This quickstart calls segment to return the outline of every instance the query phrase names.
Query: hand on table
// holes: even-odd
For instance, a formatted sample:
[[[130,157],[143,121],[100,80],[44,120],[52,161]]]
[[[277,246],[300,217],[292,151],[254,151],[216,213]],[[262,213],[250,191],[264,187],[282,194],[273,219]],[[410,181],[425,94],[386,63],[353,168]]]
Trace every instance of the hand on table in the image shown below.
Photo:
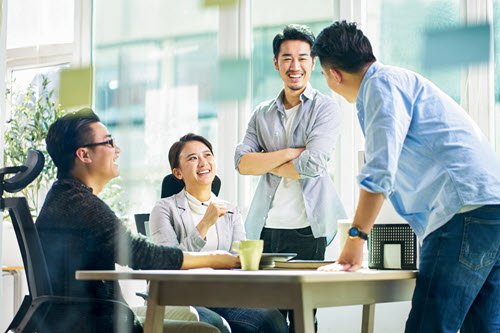
[[[363,250],[364,240],[358,239],[348,239],[341,254],[336,262],[332,264],[324,266],[318,268],[319,271],[346,271],[353,272],[357,270],[361,267],[363,254]]]
[[[216,250],[218,251],[206,252],[183,252],[183,263],[180,269],[188,269],[208,267],[216,269],[227,269],[236,268],[240,266],[239,258],[226,251]]]
[[[217,250],[209,253],[212,255],[211,263],[210,267],[216,269],[229,269],[236,268],[240,267],[240,261],[239,257],[237,257],[228,252],[220,250]]]

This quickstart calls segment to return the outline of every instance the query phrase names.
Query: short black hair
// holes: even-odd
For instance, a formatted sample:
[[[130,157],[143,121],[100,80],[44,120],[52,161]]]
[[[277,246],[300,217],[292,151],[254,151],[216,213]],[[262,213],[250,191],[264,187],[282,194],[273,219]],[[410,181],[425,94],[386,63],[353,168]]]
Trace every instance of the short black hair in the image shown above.
[[[78,111],[67,114],[57,119],[49,128],[46,140],[47,150],[58,170],[58,177],[68,174],[73,169],[76,155],[76,151],[79,147],[92,142],[94,133],[90,126],[93,123],[100,122],[99,117],[89,108],[83,108]]]
[[[318,57],[322,66],[339,69],[349,73],[358,73],[368,64],[372,63],[377,60],[373,54],[372,47],[368,39],[359,28],[358,30],[356,23],[347,23],[345,20],[340,22],[336,22],[322,30],[318,36],[312,48],[312,55]]]
[[[285,41],[290,40],[301,40],[307,42],[312,47],[316,38],[310,28],[304,25],[294,24],[290,24],[285,26],[282,32],[278,33],[273,40],[273,50],[274,56],[277,60],[278,58],[281,44]]]
[[[187,142],[194,141],[198,141],[204,144],[209,148],[210,152],[214,155],[211,143],[205,138],[203,136],[191,133],[188,133],[180,138],[179,141],[175,142],[171,147],[169,151],[169,162],[172,170],[179,167],[179,156],[182,149]]]

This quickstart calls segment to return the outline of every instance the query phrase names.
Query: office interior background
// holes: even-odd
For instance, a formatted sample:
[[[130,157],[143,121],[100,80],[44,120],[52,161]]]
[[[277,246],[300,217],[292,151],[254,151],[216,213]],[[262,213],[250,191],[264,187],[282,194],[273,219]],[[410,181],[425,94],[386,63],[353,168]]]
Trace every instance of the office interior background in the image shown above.
[[[2,91],[23,91],[31,84],[36,94],[45,75],[49,80],[51,89],[59,90],[59,74],[63,69],[93,66],[92,106],[122,149],[118,162],[121,174],[118,184],[122,187],[120,199],[125,205],[124,217],[132,222],[134,213],[148,213],[159,198],[162,178],[169,173],[168,149],[184,133],[195,132],[207,137],[214,146],[218,175],[222,180],[221,198],[238,204],[243,214],[247,213],[258,178],[238,175],[233,162],[234,149],[243,137],[251,112],[260,102],[276,97],[283,84],[273,65],[272,39],[287,23],[307,24],[316,35],[326,26],[337,20],[355,21],[371,40],[376,58],[383,63],[408,68],[427,77],[465,108],[500,154],[500,13],[500,1],[494,0],[241,0],[230,6],[205,7],[202,0],[1,0],[0,74],[6,78],[0,82],[0,103],[2,126],[10,115],[10,102]],[[330,163],[329,172],[335,183],[349,216],[353,217],[358,191],[355,180],[364,143],[354,107],[328,89],[318,62],[310,80],[313,87],[337,100],[341,107],[343,117],[342,132]],[[488,61],[479,64],[427,67],[423,60],[427,32],[480,23],[491,24],[491,53]],[[221,99],[216,88],[220,60],[241,59],[250,65],[238,81],[245,92],[245,97]],[[346,307],[319,311],[320,332],[358,332],[361,315],[361,307]],[[375,330],[379,332],[402,332],[410,303],[399,304],[377,306]],[[3,224],[3,262],[11,260],[18,243]],[[7,300],[10,289],[3,287],[1,329],[7,327],[6,317],[11,306]],[[401,221],[387,205],[379,218],[380,223]],[[338,248],[335,240],[328,252],[329,259],[336,259]]]

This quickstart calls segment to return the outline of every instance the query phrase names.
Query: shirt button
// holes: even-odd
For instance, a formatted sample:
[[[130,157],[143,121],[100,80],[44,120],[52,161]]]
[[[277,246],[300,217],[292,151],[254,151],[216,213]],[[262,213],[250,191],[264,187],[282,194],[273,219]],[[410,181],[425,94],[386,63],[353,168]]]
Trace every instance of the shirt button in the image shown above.
[[[272,198],[271,194],[270,196],[269,194],[269,198]]]
[[[275,135],[278,136],[280,134],[277,132],[275,132]]]

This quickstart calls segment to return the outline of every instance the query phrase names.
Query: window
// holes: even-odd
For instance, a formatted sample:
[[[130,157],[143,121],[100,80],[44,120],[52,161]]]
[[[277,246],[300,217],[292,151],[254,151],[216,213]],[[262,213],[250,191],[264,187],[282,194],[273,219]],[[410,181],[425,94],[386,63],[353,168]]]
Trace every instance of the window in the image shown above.
[[[7,49],[26,47],[41,45],[73,43],[74,39],[74,2],[65,0],[16,0],[8,2],[7,45]]]
[[[293,23],[306,25],[311,29],[316,37],[323,28],[332,23],[333,11],[333,0],[326,0],[316,1],[314,6],[308,6],[299,0],[281,0],[277,1],[253,0],[252,5],[252,21],[253,46],[251,58],[252,64],[252,93],[251,104],[252,110],[259,104],[267,100],[274,99],[283,88],[284,84],[274,66],[272,42],[276,34],[282,32],[285,25]],[[239,206],[243,213],[247,213],[260,177],[254,176],[242,176],[245,181],[240,183],[246,187],[242,196],[239,201]],[[314,88],[327,95],[332,95],[321,72],[321,67],[318,61],[309,81]],[[249,118],[242,120],[245,129]],[[333,169],[334,163],[332,162],[331,177],[334,173]]]
[[[500,1],[493,1],[493,16],[494,38],[494,73],[497,73],[494,75],[495,106],[495,145],[496,151],[500,156],[500,75],[497,74],[500,73]]]
[[[460,90],[461,70],[460,66],[443,68],[425,68],[423,64],[423,57],[425,45],[425,33],[429,30],[442,29],[455,27],[460,24],[459,8],[460,4],[458,0],[434,0],[426,1],[420,0],[408,2],[402,1],[376,0],[367,2],[367,22],[366,33],[370,39],[374,48],[376,58],[383,63],[409,69],[418,73],[429,79],[460,104]]]
[[[131,0],[125,3],[118,1],[94,0],[93,60],[95,71],[95,109],[117,141],[121,149],[119,164],[127,201],[133,205],[131,213],[150,212],[154,204],[160,197],[161,182],[164,176],[170,173],[168,154],[171,145],[183,135],[192,132],[203,135],[212,143],[216,158],[219,150],[217,139],[217,104],[213,97],[218,57],[218,28],[219,18],[217,8],[203,8],[198,0],[156,2],[146,5],[141,0]]]

